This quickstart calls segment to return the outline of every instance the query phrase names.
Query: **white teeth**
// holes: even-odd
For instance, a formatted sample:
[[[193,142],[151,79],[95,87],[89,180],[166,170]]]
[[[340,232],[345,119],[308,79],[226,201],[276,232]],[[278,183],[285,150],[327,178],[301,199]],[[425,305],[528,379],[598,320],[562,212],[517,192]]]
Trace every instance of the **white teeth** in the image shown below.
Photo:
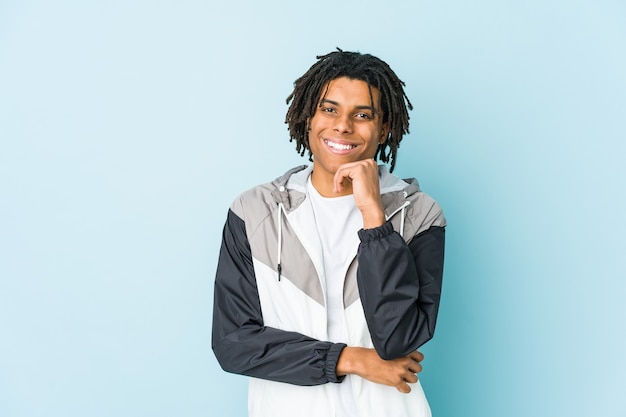
[[[325,143],[330,147],[337,150],[348,150],[352,149],[356,147],[356,145],[344,145],[336,143],[326,140]]]

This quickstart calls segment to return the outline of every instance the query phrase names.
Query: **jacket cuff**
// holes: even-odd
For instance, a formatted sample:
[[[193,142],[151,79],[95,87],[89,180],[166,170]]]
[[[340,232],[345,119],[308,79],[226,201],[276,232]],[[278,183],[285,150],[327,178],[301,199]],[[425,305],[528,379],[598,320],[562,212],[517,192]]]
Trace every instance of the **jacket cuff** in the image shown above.
[[[390,235],[394,232],[391,222],[387,222],[379,227],[368,229],[361,229],[358,231],[358,235],[362,243],[365,243],[374,240],[379,240],[386,237]]]
[[[327,353],[325,368],[326,377],[328,381],[334,383],[338,383],[342,382],[345,376],[337,376],[336,371],[337,362],[341,352],[347,345],[342,343],[333,343]]]

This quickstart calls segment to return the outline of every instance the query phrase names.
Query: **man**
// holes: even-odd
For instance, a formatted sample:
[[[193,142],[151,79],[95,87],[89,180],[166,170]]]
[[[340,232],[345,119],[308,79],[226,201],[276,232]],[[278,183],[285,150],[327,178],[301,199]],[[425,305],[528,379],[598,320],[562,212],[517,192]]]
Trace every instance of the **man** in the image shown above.
[[[385,62],[373,56],[339,50],[323,56],[295,83],[286,120],[291,135],[301,156],[307,151],[312,165],[294,168],[274,181],[254,188],[240,195],[229,209],[216,276],[213,324],[213,350],[224,370],[250,376],[249,413],[251,417],[264,416],[417,417],[430,415],[430,409],[417,378],[423,356],[416,350],[433,336],[440,298],[443,267],[445,217],[436,202],[419,190],[416,180],[401,181],[375,162],[376,157],[394,167],[397,148],[408,127],[408,109],[413,107],[403,91],[404,84]]]

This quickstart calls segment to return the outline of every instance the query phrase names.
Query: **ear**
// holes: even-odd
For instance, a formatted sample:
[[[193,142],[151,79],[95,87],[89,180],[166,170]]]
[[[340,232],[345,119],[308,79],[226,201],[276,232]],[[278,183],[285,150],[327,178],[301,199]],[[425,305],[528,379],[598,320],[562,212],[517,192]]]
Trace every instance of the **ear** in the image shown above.
[[[389,123],[384,123],[382,127],[381,128],[379,140],[379,145],[381,145],[387,140],[389,132]]]

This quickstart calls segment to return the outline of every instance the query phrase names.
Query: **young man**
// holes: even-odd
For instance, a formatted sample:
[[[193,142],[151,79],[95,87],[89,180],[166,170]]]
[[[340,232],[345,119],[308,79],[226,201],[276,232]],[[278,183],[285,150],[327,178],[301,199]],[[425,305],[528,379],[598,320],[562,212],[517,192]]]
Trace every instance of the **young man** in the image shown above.
[[[421,369],[422,354],[416,350],[433,336],[442,284],[445,217],[435,201],[419,190],[416,180],[400,180],[374,161],[377,157],[394,167],[397,148],[403,135],[408,132],[408,109],[412,108],[401,81],[385,62],[371,55],[338,51],[319,57],[317,62],[295,83],[286,120],[298,153],[308,152],[312,165],[296,167],[272,182],[250,189],[235,200],[228,213],[216,276],[213,324],[213,350],[224,370],[249,376],[249,414],[253,417],[331,416],[348,417],[430,417],[430,410],[416,375]]]

